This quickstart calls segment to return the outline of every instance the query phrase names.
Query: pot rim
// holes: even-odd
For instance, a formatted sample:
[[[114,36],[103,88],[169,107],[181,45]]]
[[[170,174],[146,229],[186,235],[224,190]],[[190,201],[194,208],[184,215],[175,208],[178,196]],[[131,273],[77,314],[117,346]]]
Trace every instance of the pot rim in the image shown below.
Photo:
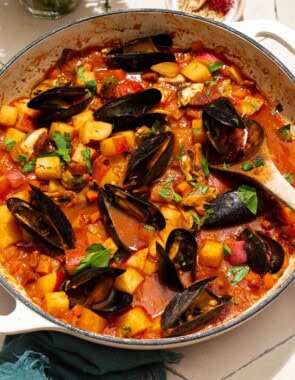
[[[295,279],[295,268],[280,286],[252,306],[237,317],[229,320],[216,327],[203,331],[183,336],[155,339],[137,339],[123,338],[103,335],[80,329],[64,322],[52,316],[41,309],[29,299],[6,279],[0,275],[0,283],[11,295],[33,311],[58,326],[64,329],[64,332],[81,335],[85,338],[106,345],[130,349],[140,348],[145,349],[156,349],[180,347],[184,345],[196,343],[227,331],[239,325],[257,314],[278,297]],[[65,29],[78,24],[103,17],[110,17],[114,15],[129,13],[161,13],[173,14],[198,20],[205,23],[214,25],[234,34],[253,45],[272,60],[289,78],[295,84],[295,77],[287,67],[273,54],[253,39],[242,33],[230,26],[217,21],[209,20],[199,16],[189,14],[184,12],[164,9],[157,9],[137,8],[139,9],[121,10],[104,13],[86,17],[73,21],[55,29],[38,38],[23,48],[6,63],[0,72],[0,77],[9,67],[29,50],[40,42]]]

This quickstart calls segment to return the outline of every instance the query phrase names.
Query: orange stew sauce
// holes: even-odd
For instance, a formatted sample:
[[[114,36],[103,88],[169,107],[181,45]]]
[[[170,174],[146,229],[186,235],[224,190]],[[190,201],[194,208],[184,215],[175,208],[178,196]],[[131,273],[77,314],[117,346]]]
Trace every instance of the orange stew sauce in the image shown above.
[[[207,287],[218,297],[227,295],[231,297],[217,316],[186,333],[215,326],[240,314],[258,300],[273,287],[287,266],[295,245],[295,214],[269,195],[264,193],[264,210],[249,221],[224,227],[221,220],[220,228],[203,229],[202,224],[206,217],[206,205],[224,192],[237,189],[240,185],[252,185],[227,173],[213,172],[207,167],[206,152],[209,143],[202,120],[202,112],[206,105],[222,97],[227,98],[241,117],[247,116],[257,121],[265,128],[273,160],[281,172],[292,184],[295,173],[295,154],[294,139],[288,128],[282,129],[287,124],[279,105],[272,104],[257,88],[252,80],[245,77],[237,67],[213,51],[206,49],[198,40],[189,51],[183,52],[173,47],[176,61],[157,64],[141,73],[129,73],[123,69],[112,67],[107,63],[106,54],[109,48],[93,47],[78,51],[65,50],[63,56],[45,75],[26,98],[17,99],[0,107],[0,204],[1,226],[0,259],[2,264],[26,290],[31,300],[52,315],[79,328],[107,335],[148,339],[166,336],[161,326],[161,317],[168,303],[178,293],[162,281],[159,269],[159,259],[156,246],[157,241],[164,248],[170,232],[178,228],[194,231],[197,243],[195,274],[181,269],[178,274],[184,289],[195,281],[215,277]],[[159,209],[165,218],[166,226],[160,230],[111,205],[111,212],[115,226],[125,245],[132,248],[125,254],[105,226],[99,202],[99,189],[108,184],[124,187],[123,181],[130,158],[145,137],[169,130],[174,136],[172,156],[166,167],[152,183],[135,189],[133,193],[145,197]],[[30,202],[31,189],[29,183],[40,189],[61,208],[71,223],[76,239],[75,247],[58,252],[50,251],[23,229],[5,205],[8,198],[15,197]],[[93,118],[93,113],[105,104],[129,94],[137,93],[150,88],[160,89],[163,98],[149,111],[162,113],[166,120],[160,125],[141,125],[132,130],[113,133],[106,121],[103,126]],[[65,86],[81,87],[92,92],[92,100],[85,109],[65,120],[56,120],[48,124],[36,121],[42,112],[28,107],[28,100],[49,89]],[[278,242],[283,247],[284,259],[277,273],[255,273],[244,260],[230,258],[239,247],[245,253],[244,244],[235,245],[244,228],[261,231]],[[109,260],[105,265],[126,270],[115,278],[102,281],[105,286],[96,286],[85,299],[77,294],[71,299],[64,286],[86,258],[88,268],[97,264],[89,264],[90,248],[98,244],[103,248]],[[112,288],[132,295],[132,301],[127,308],[116,314],[107,315],[93,310],[91,299],[108,297]],[[59,146],[56,137],[68,137],[68,145]],[[103,128],[100,136],[95,128]]]

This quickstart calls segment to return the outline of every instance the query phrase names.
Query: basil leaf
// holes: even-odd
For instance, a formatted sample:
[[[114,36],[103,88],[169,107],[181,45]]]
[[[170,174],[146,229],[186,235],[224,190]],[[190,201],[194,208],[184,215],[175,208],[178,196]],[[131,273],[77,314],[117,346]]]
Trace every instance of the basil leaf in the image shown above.
[[[256,215],[258,206],[258,199],[256,189],[245,185],[243,185],[238,188],[238,190],[237,194],[239,198],[245,205],[249,210],[251,212],[255,215]]]
[[[208,70],[211,72],[214,72],[223,67],[224,65],[224,63],[222,62],[216,61],[218,62],[214,62],[212,63],[208,66]]]
[[[80,264],[75,270],[72,274],[76,274],[86,268],[95,268],[108,267],[110,259],[110,249],[106,248],[102,245],[97,243],[93,243],[91,246],[86,249],[86,252],[90,253],[81,259]]]
[[[250,269],[248,265],[241,265],[239,266],[234,266],[230,269],[229,274],[229,275],[233,276],[230,281],[231,284],[235,284],[239,282],[248,274]]]

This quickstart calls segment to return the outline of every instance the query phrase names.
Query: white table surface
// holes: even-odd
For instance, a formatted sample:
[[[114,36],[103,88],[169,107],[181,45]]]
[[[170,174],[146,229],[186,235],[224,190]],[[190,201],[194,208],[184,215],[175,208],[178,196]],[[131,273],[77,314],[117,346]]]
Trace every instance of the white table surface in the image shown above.
[[[184,348],[175,350],[184,354],[184,358],[179,364],[168,366],[168,379],[174,380],[179,379],[218,380],[225,379],[236,380],[261,379],[288,380],[295,379],[295,284],[293,283],[281,296],[266,309],[249,321],[231,331],[216,338]],[[42,20],[34,19],[19,6],[17,0],[0,0],[0,62],[6,62],[23,47],[46,32],[75,19],[94,14],[103,10],[103,1],[83,0],[77,9],[71,13],[58,20]],[[295,30],[295,0],[245,0],[244,20],[265,19],[280,21]],[[165,0],[148,0],[134,1],[110,0],[111,10],[126,8],[165,8]],[[273,40],[261,38],[260,42],[277,56],[294,72],[295,68],[295,57]],[[0,288],[0,315],[7,315],[14,308],[14,302],[4,289]],[[0,333],[0,346],[4,337]]]

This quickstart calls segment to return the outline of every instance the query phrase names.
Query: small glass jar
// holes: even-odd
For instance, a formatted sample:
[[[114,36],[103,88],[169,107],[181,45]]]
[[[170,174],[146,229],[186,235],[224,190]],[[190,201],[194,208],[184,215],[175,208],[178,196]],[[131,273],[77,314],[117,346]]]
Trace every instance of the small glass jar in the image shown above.
[[[39,18],[43,18],[54,19],[59,18],[63,15],[73,10],[78,4],[81,0],[19,0],[19,3],[29,11],[34,17]]]

